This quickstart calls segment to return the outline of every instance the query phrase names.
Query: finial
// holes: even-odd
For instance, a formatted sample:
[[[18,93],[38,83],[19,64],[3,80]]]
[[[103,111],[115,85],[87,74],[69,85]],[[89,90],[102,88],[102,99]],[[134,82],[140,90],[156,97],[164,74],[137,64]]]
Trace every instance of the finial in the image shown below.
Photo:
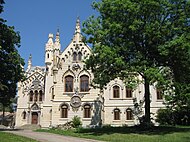
[[[60,43],[60,39],[59,28],[57,30],[55,41],[56,44],[59,44]]]
[[[82,32],[80,30],[80,19],[78,15],[76,23],[75,34],[78,33]]]
[[[57,36],[61,35],[59,33],[59,27],[57,30],[56,36]]]
[[[29,60],[32,60],[32,55],[30,53]]]

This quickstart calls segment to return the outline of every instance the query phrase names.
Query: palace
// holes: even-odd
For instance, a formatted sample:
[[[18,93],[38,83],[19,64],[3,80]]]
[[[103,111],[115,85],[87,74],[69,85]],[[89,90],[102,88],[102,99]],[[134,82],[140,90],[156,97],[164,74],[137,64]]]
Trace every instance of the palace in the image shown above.
[[[139,117],[144,116],[144,85],[140,84],[135,90],[133,90],[126,86],[121,80],[116,78],[108,83],[104,90],[101,91],[90,86],[90,82],[93,80],[93,75],[91,71],[87,70],[83,61],[86,58],[91,54],[91,48],[82,41],[82,38],[79,19],[77,19],[74,35],[69,45],[61,53],[61,48],[59,32],[58,30],[54,38],[53,34],[49,34],[48,40],[45,46],[45,67],[37,66],[32,66],[32,56],[29,57],[28,66],[25,72],[26,80],[18,83],[18,98],[16,116],[16,127],[28,124],[36,124],[46,128],[59,125],[71,121],[74,116],[80,117],[83,126],[87,127],[103,125],[111,125],[116,126],[127,125],[129,126],[139,124]],[[157,110],[164,107],[161,93],[154,85],[150,86],[151,98],[151,117],[155,118]]]

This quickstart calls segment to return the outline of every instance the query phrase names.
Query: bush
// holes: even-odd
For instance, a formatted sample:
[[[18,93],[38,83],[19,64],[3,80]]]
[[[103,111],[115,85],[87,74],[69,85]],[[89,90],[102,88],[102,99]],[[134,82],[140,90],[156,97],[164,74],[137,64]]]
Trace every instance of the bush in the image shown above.
[[[173,120],[172,116],[173,117],[172,111],[168,109],[159,109],[157,112],[157,117],[156,122],[160,123],[162,125],[170,125],[174,124]]]
[[[166,109],[159,109],[157,113],[157,117],[156,121],[162,125],[190,125],[190,110],[187,108],[180,108],[173,110],[172,110],[168,108]]]
[[[76,116],[74,116],[72,120],[72,126],[73,128],[77,128],[81,126],[82,124],[80,117]]]

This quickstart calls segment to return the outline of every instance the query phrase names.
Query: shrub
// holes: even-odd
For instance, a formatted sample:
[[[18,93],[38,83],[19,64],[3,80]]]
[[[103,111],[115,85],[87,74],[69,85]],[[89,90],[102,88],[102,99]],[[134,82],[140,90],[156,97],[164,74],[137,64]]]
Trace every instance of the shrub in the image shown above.
[[[157,117],[156,121],[162,125],[170,125],[174,124],[172,111],[169,109],[159,109],[157,112]]]
[[[81,126],[82,124],[80,117],[76,116],[74,116],[72,120],[72,126],[73,128],[77,128]]]

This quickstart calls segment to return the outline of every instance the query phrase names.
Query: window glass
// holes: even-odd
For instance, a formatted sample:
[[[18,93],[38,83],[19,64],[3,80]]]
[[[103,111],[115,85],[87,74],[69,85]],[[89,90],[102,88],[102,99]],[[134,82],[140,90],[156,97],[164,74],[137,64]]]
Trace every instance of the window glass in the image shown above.
[[[85,75],[84,75],[80,77],[80,91],[83,92],[88,92],[89,90],[89,77]]]
[[[39,92],[39,101],[42,101],[43,99],[43,94],[41,89]]]
[[[131,109],[127,109],[126,112],[126,120],[132,120],[133,119],[132,110]]]
[[[65,79],[65,92],[73,92],[73,77],[71,76],[66,76]]]
[[[126,98],[131,98],[132,96],[132,89],[127,87],[126,88]]]
[[[66,105],[62,105],[61,110],[61,118],[68,118],[68,106]]]
[[[77,61],[77,53],[75,51],[73,54],[73,61]]]
[[[33,91],[30,91],[29,97],[29,101],[33,101]]]
[[[120,120],[120,110],[118,109],[114,109],[114,120]]]
[[[120,90],[119,86],[114,86],[113,89],[113,98],[119,98],[120,96]]]
[[[82,53],[80,51],[78,54],[78,61],[81,61],[82,59]]]
[[[157,95],[157,99],[160,100],[164,99],[163,98],[162,96],[163,94],[163,90],[159,88],[157,88],[156,91]]]
[[[34,100],[35,102],[38,101],[38,91],[37,90],[35,91]]]
[[[91,116],[91,109],[90,105],[85,105],[84,108],[84,118],[90,118]]]

